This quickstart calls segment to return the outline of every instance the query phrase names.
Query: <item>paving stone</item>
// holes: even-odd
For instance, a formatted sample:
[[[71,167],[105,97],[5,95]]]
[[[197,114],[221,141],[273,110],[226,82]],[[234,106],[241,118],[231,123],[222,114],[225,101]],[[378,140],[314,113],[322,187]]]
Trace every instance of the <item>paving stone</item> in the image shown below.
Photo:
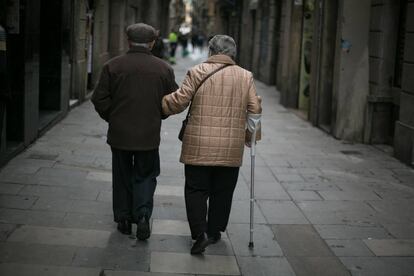
[[[170,220],[164,220],[154,219],[152,225],[152,234],[165,235],[176,235],[187,236],[191,236],[190,227],[189,229],[188,221]]]
[[[282,200],[288,200],[292,199],[289,196],[280,184],[275,181],[273,182],[268,182],[257,181],[255,184],[254,188],[255,198],[258,199]],[[250,195],[250,184],[248,187],[249,193],[249,197]]]
[[[185,180],[184,176],[178,177],[178,175],[174,176],[164,176],[160,175],[162,176],[157,177],[157,181],[158,185],[165,185],[180,186],[184,187]],[[162,168],[162,163],[161,166]]]
[[[100,191],[98,196],[97,201],[108,202],[112,202],[112,191]]]
[[[349,272],[343,264],[335,257],[288,257],[288,260],[294,271],[297,276],[307,276],[311,275],[326,276],[350,276]]]
[[[294,201],[308,201],[319,200],[323,200],[319,194],[315,191],[299,191],[291,190],[293,191],[288,191],[289,194]]]
[[[29,209],[35,203],[38,198],[37,197],[29,196],[6,195],[0,195],[0,207],[3,208],[25,209]]]
[[[258,181],[270,182],[271,183],[277,181],[277,180],[270,169],[266,167],[256,167],[255,170],[255,180]],[[251,174],[250,163],[249,161],[248,166],[246,166],[240,170],[240,174],[246,179],[246,181],[250,182]]]
[[[286,256],[305,256],[312,257],[310,256],[328,257],[333,255],[329,248],[326,244],[321,238],[311,225],[273,225],[272,228],[276,239],[279,243],[283,251]]]
[[[36,210],[54,211],[59,212],[70,212],[71,209],[74,204],[75,200],[58,198],[50,197],[40,197],[35,203],[32,207],[31,209]]]
[[[0,263],[12,263],[35,264],[49,265],[70,266],[75,253],[76,249],[75,247],[67,246],[47,245],[37,244],[33,244],[9,242],[0,243]]]
[[[16,224],[12,224],[0,223],[0,242],[3,241],[5,241],[10,234],[11,233],[17,228],[17,226]]]
[[[27,185],[18,193],[21,195],[29,195],[41,197],[52,197],[59,198],[76,199],[95,200],[101,190],[75,187],[61,187],[41,185]]]
[[[112,203],[110,202],[88,201],[90,200],[74,200],[74,203],[71,208],[70,212],[93,214],[111,215],[113,214],[112,207]]]
[[[94,276],[99,275],[101,268],[83,268],[79,267],[59,266],[33,265],[29,264],[13,263],[2,263],[0,266],[0,274],[3,276],[57,276],[55,275],[64,276],[70,276],[74,275],[81,276]]]
[[[168,206],[157,206],[157,208],[154,208],[153,211],[152,217],[155,219],[165,219],[180,220],[184,221],[187,220],[186,209],[182,207]]]
[[[104,270],[102,275],[100,276],[193,276],[189,274],[179,274],[173,273],[175,274],[165,273],[153,273],[149,272],[131,271],[120,271]]]
[[[81,179],[85,178],[88,174],[88,173],[82,170],[77,169],[73,169],[53,168],[41,168],[36,175],[39,176],[55,177],[59,177],[67,179]]]
[[[313,225],[323,239],[367,239],[372,238],[377,239],[386,238],[390,238],[389,234],[384,228],[375,226],[371,227],[367,226],[361,226],[339,225]]]
[[[268,223],[273,224],[305,224],[309,223],[301,211],[293,202],[289,201],[277,201],[261,200],[257,200],[258,204],[264,215]]]
[[[276,275],[281,276],[296,276],[292,269],[290,265],[285,258],[280,257],[274,258],[276,257],[268,257],[264,258],[260,257],[237,257],[238,262],[242,275],[251,275],[272,276]]]
[[[292,183],[281,183],[282,186],[288,191],[329,191],[333,190],[335,191],[339,191],[339,188],[334,184],[330,182],[317,182],[313,183],[305,182],[296,182]]]
[[[231,256],[202,255],[198,256],[193,256],[189,254],[172,253],[152,252],[151,255],[151,265],[150,272],[178,273],[203,274],[220,275],[240,275],[240,273],[235,257]]]
[[[393,236],[398,239],[414,239],[414,223],[409,224],[407,223],[405,224],[384,224],[384,228]]]
[[[236,186],[235,190],[233,194],[233,199],[236,200],[246,200],[250,199],[250,189],[244,182],[244,181],[239,179],[239,180]]]
[[[138,240],[136,242],[136,246],[139,247],[145,246],[147,248],[152,252],[166,252],[185,253],[189,253],[192,245],[192,241],[190,236],[184,236],[162,235],[152,233],[150,238],[148,241],[142,242]]]
[[[28,226],[24,225],[13,232],[6,241],[16,242],[33,243],[51,245],[62,245],[90,247],[97,247],[102,248],[106,247],[109,238],[110,232],[106,231],[76,229],[44,227],[36,226]]]
[[[92,171],[94,172],[89,172],[86,177],[86,178],[90,180],[102,181],[111,182],[112,184],[112,173],[106,172],[96,172]]]
[[[113,216],[98,214],[73,213],[67,213],[62,222],[59,226],[64,227],[73,228],[92,229],[110,231],[114,230],[116,228],[116,224],[113,221]]]
[[[17,164],[13,165],[8,165],[4,168],[1,171],[2,174],[19,174],[32,175],[36,173],[40,168],[39,166],[34,166],[22,164],[21,165]]]
[[[8,209],[0,209],[0,214],[1,222],[5,223],[20,224],[25,224],[47,226],[56,226],[60,224],[63,220],[65,213],[61,212],[56,212],[36,211],[30,210]]]
[[[248,245],[250,238],[250,224],[229,224],[227,230],[229,237],[234,249],[236,256],[281,256],[283,255],[282,251],[274,237],[272,230],[266,225],[255,224],[253,237],[254,245],[254,249],[249,249]]]
[[[14,194],[12,195],[18,194],[20,190],[25,186],[20,184],[15,184],[0,182],[0,194]]]
[[[361,257],[372,256],[374,255],[362,241],[363,240],[347,240],[339,239],[335,240],[334,239],[330,240],[325,240],[328,245],[335,255],[339,257],[348,257],[346,256],[352,257],[363,256]]]
[[[233,201],[229,221],[232,223],[250,223],[250,201],[248,200],[235,200],[237,201]],[[254,223],[266,223],[266,221],[264,217],[257,204],[258,203],[255,203],[254,212]]]
[[[277,174],[276,177],[278,181],[282,183],[297,182],[305,181],[301,176],[300,174]]]
[[[351,271],[352,275],[359,276],[357,275],[370,276],[406,276],[414,274],[414,258],[410,257],[401,257],[397,258],[389,257],[385,258],[373,257],[341,257],[341,262]]]
[[[226,233],[222,233],[222,238],[215,244],[209,245],[206,249],[205,254],[208,255],[218,255],[233,256],[235,255],[234,248],[229,238],[227,238]]]
[[[155,195],[158,196],[171,196],[184,197],[184,187],[180,186],[161,185],[158,185],[155,191]]]
[[[369,201],[369,205],[371,206],[380,213],[381,222],[386,223],[414,223],[414,215],[413,217],[414,209],[414,200],[405,200],[399,199],[401,200],[383,201],[385,200],[379,201]]]
[[[114,246],[116,247],[100,248],[80,248],[77,250],[71,266],[92,267],[100,267],[104,269],[129,270],[144,271],[148,271],[150,263],[150,253],[146,250],[128,246]]]
[[[172,207],[185,208],[185,201],[183,197],[171,196],[154,196],[154,206]],[[112,203],[112,198],[111,201]]]
[[[371,251],[377,256],[405,256],[414,257],[414,240],[389,239],[369,239],[363,241]]]
[[[320,191],[319,194],[326,200],[349,200],[354,201],[373,200],[379,200],[381,199],[378,195],[373,192],[365,191]]]
[[[372,226],[379,225],[379,220],[377,216],[377,212],[363,202],[355,201],[305,201],[297,203],[298,207],[302,210],[309,221],[313,224],[353,225],[368,226]]]

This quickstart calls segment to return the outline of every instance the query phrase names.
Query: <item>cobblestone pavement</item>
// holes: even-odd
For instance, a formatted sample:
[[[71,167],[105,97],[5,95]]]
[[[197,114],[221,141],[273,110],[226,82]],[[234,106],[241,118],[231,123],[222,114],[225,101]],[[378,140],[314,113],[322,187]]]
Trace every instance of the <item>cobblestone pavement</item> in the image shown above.
[[[111,153],[105,142],[106,124],[100,120],[89,101],[72,110],[66,118],[43,136],[36,143],[5,166],[0,173],[0,275],[137,275],[141,276],[194,275],[336,275],[414,275],[414,171],[375,147],[338,141],[298,117],[278,104],[278,94],[274,88],[257,82],[258,93],[263,96],[263,140],[258,146],[256,176],[255,249],[248,250],[249,218],[249,158],[247,150],[235,194],[230,223],[222,241],[209,247],[204,256],[194,257],[188,254],[191,244],[184,206],[183,191],[183,165],[178,163],[180,144],[176,137],[184,114],[170,118],[163,123],[161,149],[162,170],[156,193],[151,238],[144,243],[118,233],[112,220],[111,199]],[[178,83],[182,80],[188,67],[200,61],[195,57],[182,60],[175,67]]]

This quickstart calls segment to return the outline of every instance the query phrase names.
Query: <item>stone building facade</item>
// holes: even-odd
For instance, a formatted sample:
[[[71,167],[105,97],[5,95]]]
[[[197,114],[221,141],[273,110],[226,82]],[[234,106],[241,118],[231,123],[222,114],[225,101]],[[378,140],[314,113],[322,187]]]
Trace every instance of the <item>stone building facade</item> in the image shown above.
[[[280,93],[280,100],[283,105],[294,110],[302,117],[339,139],[357,143],[384,144],[392,146],[396,157],[411,166],[414,161],[414,8],[414,0],[245,0],[241,1],[217,1],[215,15],[220,18],[216,32],[228,33],[236,38],[239,48],[238,61],[240,65],[252,71],[257,79],[271,85],[275,84]],[[236,14],[227,12],[227,5],[232,5]]]
[[[169,28],[168,23],[169,0],[152,1],[148,0],[72,0],[53,1],[41,0],[0,0],[0,23],[6,31],[7,81],[1,84],[1,97],[0,113],[2,122],[0,129],[0,166],[35,140],[69,112],[71,107],[88,99],[100,73],[103,64],[109,59],[125,52],[128,48],[125,33],[126,26],[136,22],[144,22],[154,25],[161,33],[166,35]]]

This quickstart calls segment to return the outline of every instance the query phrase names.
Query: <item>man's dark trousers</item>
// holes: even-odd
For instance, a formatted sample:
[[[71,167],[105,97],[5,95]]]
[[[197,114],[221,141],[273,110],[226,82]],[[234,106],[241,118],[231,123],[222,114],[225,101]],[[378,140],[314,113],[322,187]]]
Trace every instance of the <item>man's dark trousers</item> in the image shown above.
[[[231,209],[233,193],[237,182],[239,171],[239,167],[205,166],[201,166],[185,165],[185,197],[187,216],[189,222],[192,238],[197,239],[201,234],[206,233],[210,237],[215,237],[225,230],[227,226]],[[207,199],[208,201],[208,209],[207,206]],[[208,217],[206,222],[207,215]]]
[[[145,216],[149,219],[151,217],[153,208],[153,197],[157,183],[156,178],[160,173],[160,165],[159,152],[158,148],[153,150],[145,151],[129,151],[111,148],[112,152],[113,189],[113,209],[115,222],[120,222],[126,220],[137,223],[139,219]]]

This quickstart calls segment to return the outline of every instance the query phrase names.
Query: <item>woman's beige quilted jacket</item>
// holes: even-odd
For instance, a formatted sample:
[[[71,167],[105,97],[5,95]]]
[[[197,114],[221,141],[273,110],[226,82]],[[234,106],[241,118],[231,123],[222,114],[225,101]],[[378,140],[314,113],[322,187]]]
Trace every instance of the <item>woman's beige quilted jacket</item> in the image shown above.
[[[162,103],[163,113],[170,115],[182,112],[189,104],[193,100],[189,121],[184,134],[180,161],[185,164],[207,166],[220,166],[237,167],[241,166],[245,140],[247,113],[261,113],[260,100],[257,96],[252,73],[237,66],[231,58],[225,55],[213,55],[205,62],[196,66],[189,70],[180,88],[175,92],[164,97]],[[231,64],[206,80],[201,86],[193,99],[196,87],[212,71],[226,64]]]

